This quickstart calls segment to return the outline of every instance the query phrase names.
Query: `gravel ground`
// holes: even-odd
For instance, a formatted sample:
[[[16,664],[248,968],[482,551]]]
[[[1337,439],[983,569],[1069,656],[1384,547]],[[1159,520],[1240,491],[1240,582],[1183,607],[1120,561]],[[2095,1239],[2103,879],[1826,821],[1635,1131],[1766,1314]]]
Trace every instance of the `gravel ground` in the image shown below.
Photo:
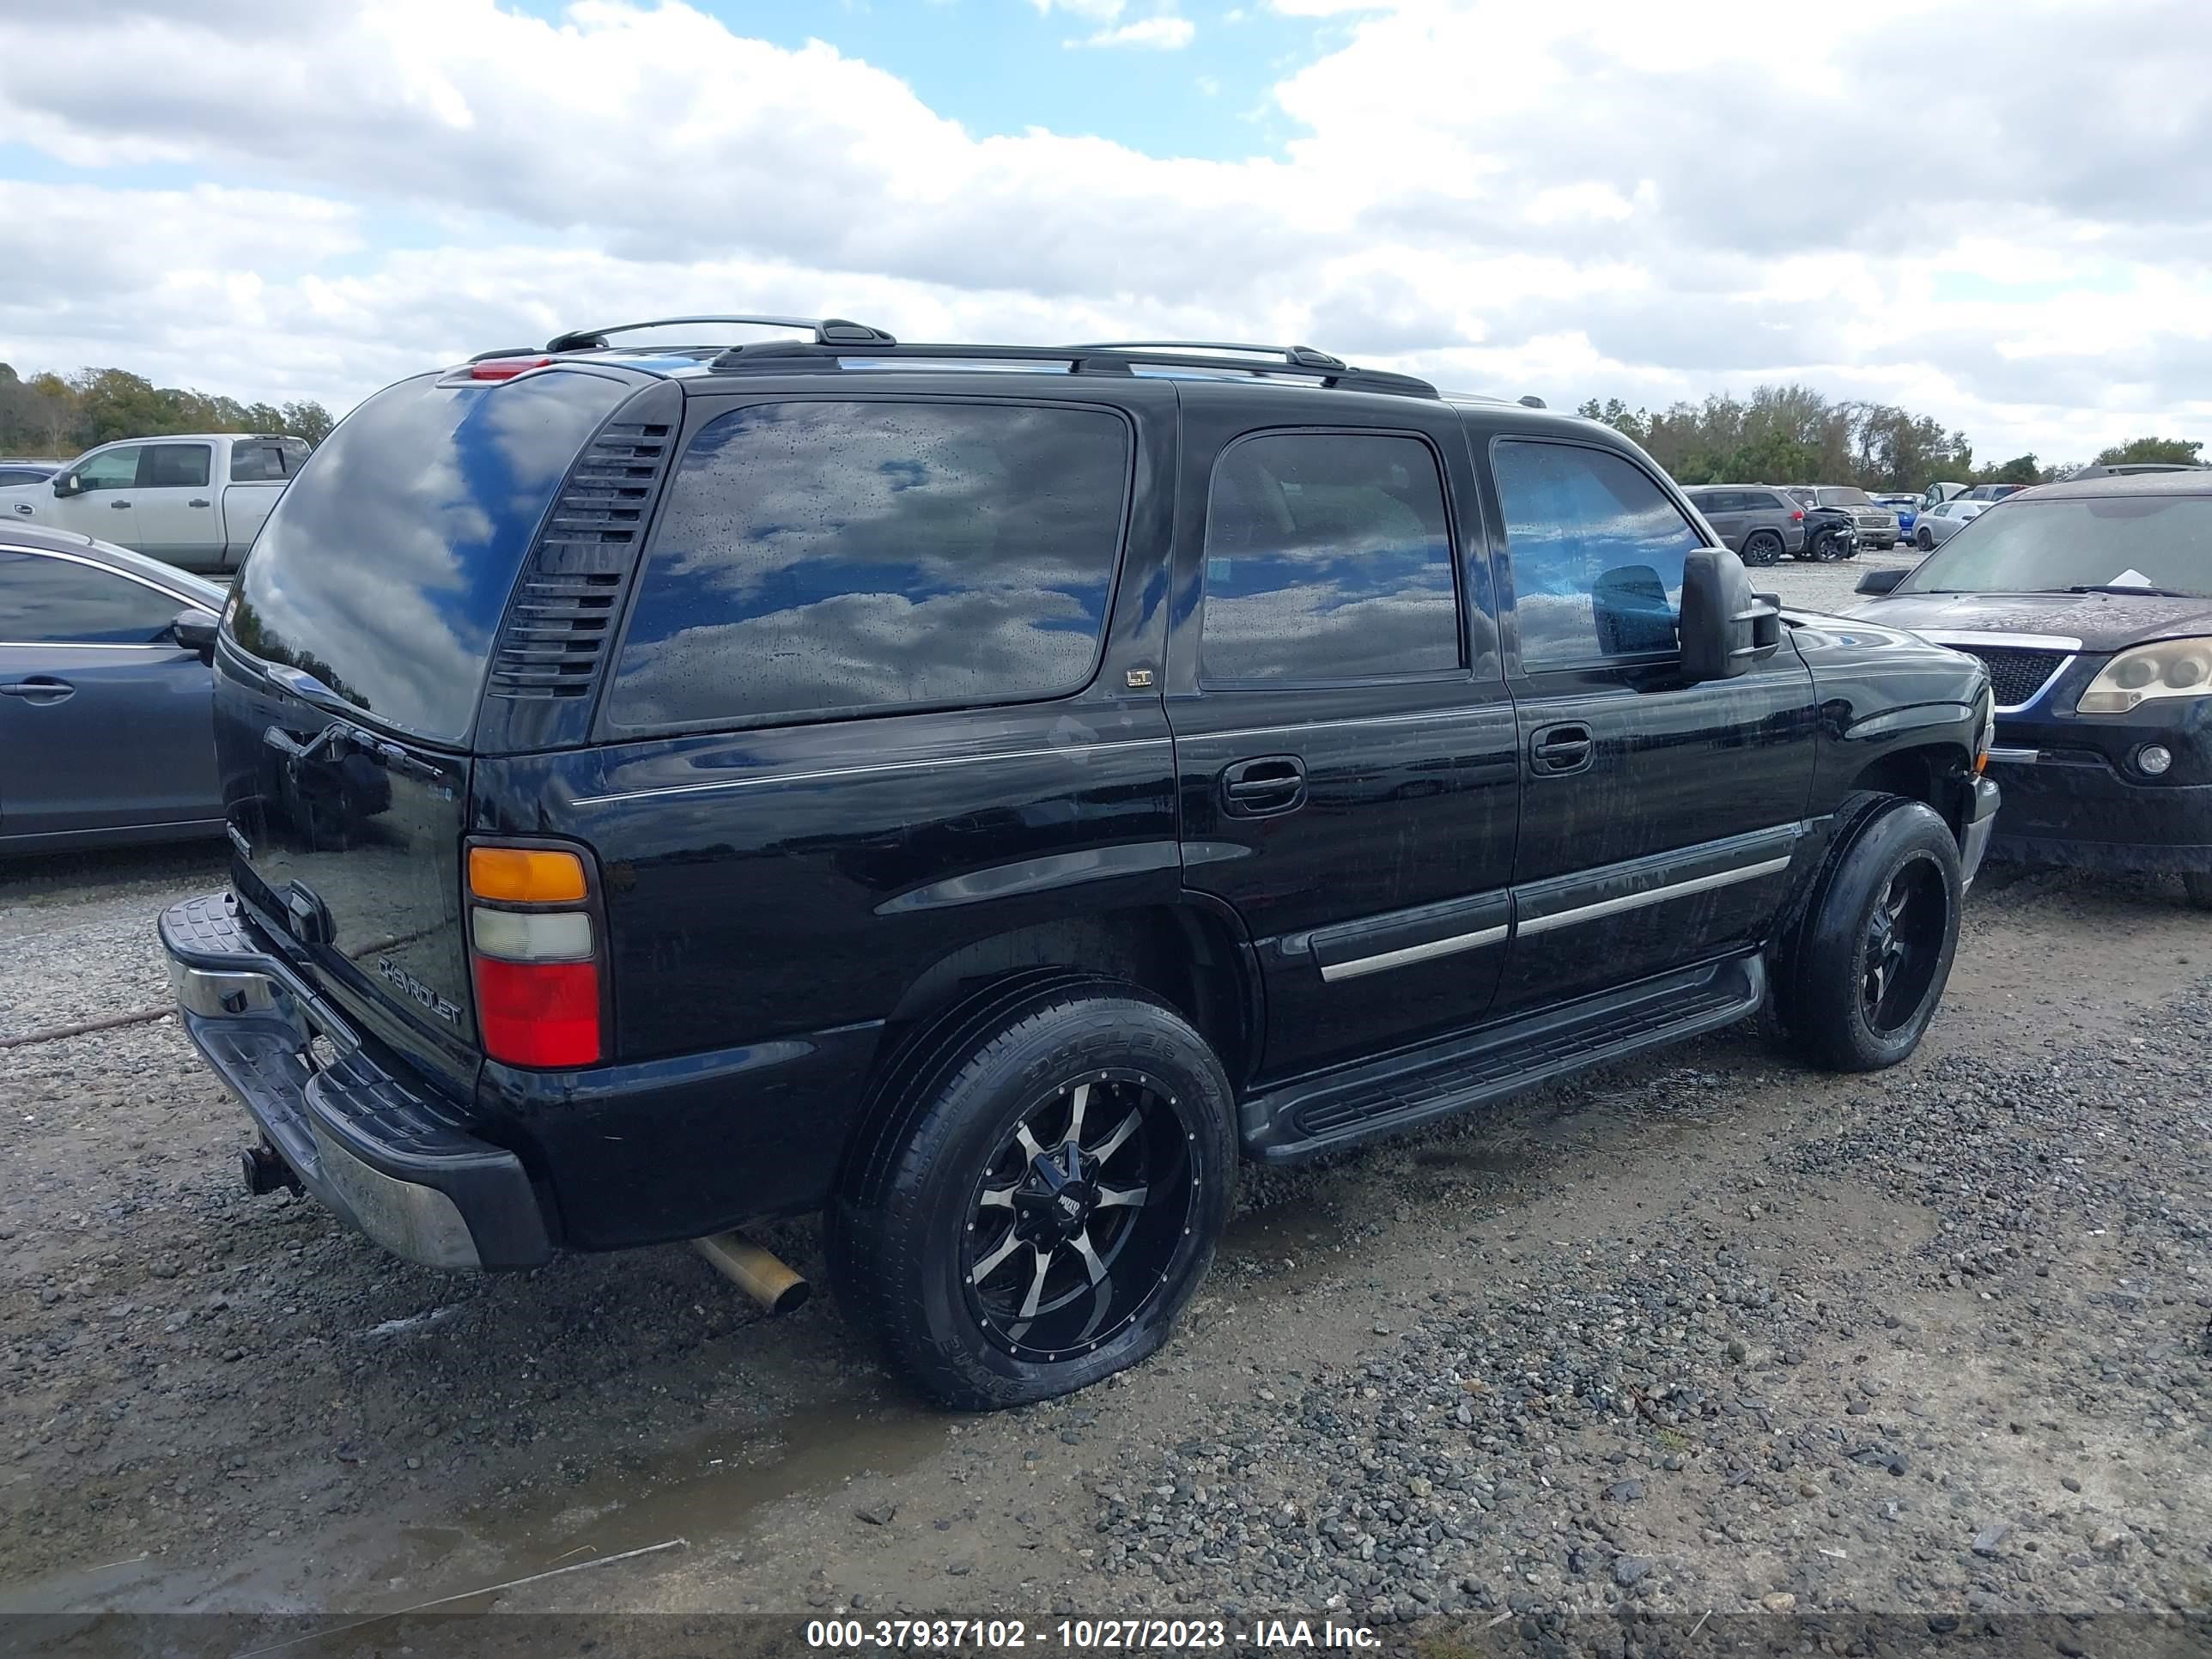
[[[1977,887],[1951,994],[1919,1058],[1890,1073],[1844,1080],[1799,1071],[1736,1030],[1321,1169],[1250,1174],[1218,1267],[1176,1340],[1149,1365],[1072,1400],[984,1419],[921,1412],[887,1383],[829,1295],[788,1320],[760,1321],[688,1250],[567,1260],[519,1278],[450,1279],[393,1262],[304,1201],[244,1197],[234,1169],[244,1121],[163,1020],[0,1053],[0,1607],[384,1612],[564,1566],[590,1568],[466,1603],[508,1608],[1119,1615],[1164,1608],[1402,1620],[1457,1609],[1552,1650],[1619,1653],[1642,1621],[1790,1612],[2203,1615],[2212,1604],[2212,1155],[2205,924],[2167,884],[1995,871]],[[0,891],[0,1037],[162,1001],[149,916],[167,899],[219,884],[219,861],[198,850],[18,867]],[[1811,605],[1832,569],[1784,566],[1774,585]],[[792,1225],[774,1240],[802,1269],[820,1269],[812,1230]]]

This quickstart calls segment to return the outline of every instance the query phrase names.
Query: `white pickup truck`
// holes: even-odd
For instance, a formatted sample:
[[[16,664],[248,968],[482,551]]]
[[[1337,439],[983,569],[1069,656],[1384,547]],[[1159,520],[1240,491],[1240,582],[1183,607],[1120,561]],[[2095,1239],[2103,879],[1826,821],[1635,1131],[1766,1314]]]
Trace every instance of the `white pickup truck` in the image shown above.
[[[0,489],[0,521],[20,520],[76,532],[198,573],[235,571],[285,486],[311,452],[305,440],[289,436],[222,434],[174,435],[106,443],[84,453],[44,482]]]

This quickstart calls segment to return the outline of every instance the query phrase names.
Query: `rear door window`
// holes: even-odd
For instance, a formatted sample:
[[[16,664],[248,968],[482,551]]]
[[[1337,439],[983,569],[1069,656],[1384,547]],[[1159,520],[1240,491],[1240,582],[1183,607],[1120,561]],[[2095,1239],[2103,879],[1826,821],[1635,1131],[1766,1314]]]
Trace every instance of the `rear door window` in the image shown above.
[[[210,483],[210,447],[205,444],[151,443],[143,447],[137,483],[140,488],[204,488]]]
[[[1528,667],[1560,666],[1623,656],[1675,651],[1684,560],[1705,544],[1654,479],[1620,454],[1579,445],[1508,438],[1492,445],[1492,465],[1505,522],[1522,662]]]
[[[1205,546],[1206,594],[1200,631],[1200,674],[1208,684],[1358,679],[1454,670],[1462,665],[1453,551],[1441,474],[1434,453],[1421,439],[1403,434],[1301,432],[1247,437],[1224,450],[1211,481]]]
[[[283,482],[286,476],[283,451],[275,443],[238,443],[233,447],[230,471],[230,482],[236,483]]]
[[[804,401],[750,406],[714,418],[693,438],[676,473],[634,605],[605,710],[609,725],[629,730],[1040,698],[1079,690],[1096,670],[1121,535],[1133,457],[1128,426],[1106,409],[992,404]]]

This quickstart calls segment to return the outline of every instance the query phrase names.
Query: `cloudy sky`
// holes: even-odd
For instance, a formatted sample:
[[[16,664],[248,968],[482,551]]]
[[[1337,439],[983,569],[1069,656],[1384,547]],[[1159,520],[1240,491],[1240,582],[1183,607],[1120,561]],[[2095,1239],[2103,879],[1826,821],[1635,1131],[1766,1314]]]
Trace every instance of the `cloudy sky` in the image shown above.
[[[2148,431],[2212,435],[2212,0],[697,0],[695,4],[541,0],[100,0],[100,26],[51,0],[0,0],[0,357],[25,371],[112,364],[241,398],[317,397],[336,409],[416,368],[580,325],[696,310],[845,313],[913,337],[1042,340],[1167,335],[1304,341],[1466,389],[1654,403],[1780,378],[1917,408],[1966,429],[1985,461],[2032,449],[2054,462]]]

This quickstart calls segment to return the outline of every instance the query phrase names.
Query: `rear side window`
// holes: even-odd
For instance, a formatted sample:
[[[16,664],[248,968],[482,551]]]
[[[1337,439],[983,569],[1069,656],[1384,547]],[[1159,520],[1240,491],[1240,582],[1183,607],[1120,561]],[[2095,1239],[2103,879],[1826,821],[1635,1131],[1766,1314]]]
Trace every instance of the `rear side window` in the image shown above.
[[[1504,440],[1492,446],[1492,463],[1505,521],[1522,660],[1526,666],[1553,665],[1678,649],[1676,632],[1685,556],[1705,544],[1652,478],[1623,457],[1605,450],[1556,442]]]
[[[1205,604],[1200,629],[1200,674],[1209,684],[1342,679],[1454,670],[1462,662],[1453,555],[1442,480],[1433,452],[1418,437],[1304,431],[1251,437],[1231,446],[1216,465],[1209,495],[1205,548]]]
[[[796,402],[746,407],[711,421],[694,439],[677,472],[634,606],[606,708],[609,723],[628,730],[901,707],[1034,699],[1080,690],[1095,671],[1120,541],[1132,458],[1128,428],[1117,414],[1097,409],[978,404]]]
[[[143,447],[137,481],[139,488],[205,488],[210,481],[210,447],[203,444],[154,443]]]
[[[1782,510],[1783,503],[1771,493],[1753,492],[1745,495],[1745,504],[1748,510],[1764,512]]]
[[[112,572],[59,557],[11,551],[0,552],[0,642],[21,644],[140,644],[157,641],[165,635],[185,605],[178,599]]]

